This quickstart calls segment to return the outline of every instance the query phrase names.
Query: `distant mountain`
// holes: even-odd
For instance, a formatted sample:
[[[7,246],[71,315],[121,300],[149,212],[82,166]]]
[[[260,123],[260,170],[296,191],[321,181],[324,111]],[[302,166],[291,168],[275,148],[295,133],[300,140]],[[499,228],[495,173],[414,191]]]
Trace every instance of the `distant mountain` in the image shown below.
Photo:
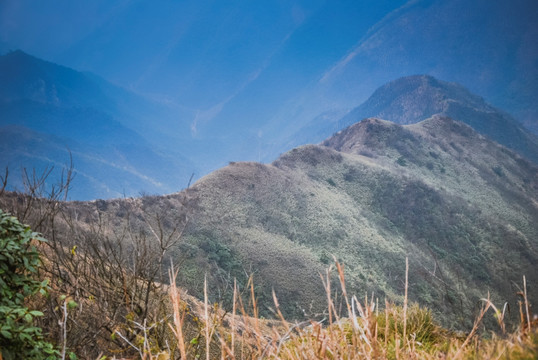
[[[368,119],[349,127],[318,145],[306,145],[287,152],[270,165],[255,163],[233,163],[200,179],[190,188],[180,193],[163,196],[148,196],[134,200],[116,200],[72,204],[81,214],[98,212],[118,223],[127,211],[166,215],[165,228],[174,224],[173,218],[186,215],[189,221],[174,263],[181,263],[180,280],[192,295],[202,296],[201,278],[206,274],[215,295],[236,276],[241,284],[248,273],[253,273],[259,301],[265,314],[272,305],[271,289],[275,290],[282,309],[288,316],[301,317],[304,312],[313,316],[325,306],[325,294],[319,276],[335,257],[345,265],[348,290],[358,296],[373,295],[378,299],[402,300],[405,257],[410,261],[410,299],[433,309],[448,324],[458,328],[469,326],[480,299],[490,293],[495,304],[507,301],[516,306],[516,290],[513,286],[526,274],[528,283],[536,283],[538,279],[535,265],[538,260],[538,166],[481,135],[465,124],[438,115],[416,124],[403,126],[386,120]],[[538,297],[538,288],[531,288],[530,298]]]
[[[19,171],[22,167],[41,171],[48,165],[55,165],[58,172],[69,159],[69,151],[73,155],[76,177],[72,196],[76,199],[106,198],[137,194],[141,191],[152,193],[162,193],[175,191],[187,185],[189,177],[196,169],[192,162],[181,154],[182,146],[166,147],[171,143],[181,143],[180,139],[184,134],[167,134],[159,127],[167,125],[167,109],[106,82],[93,75],[83,73],[38,59],[19,50],[0,57],[0,136],[5,140],[2,147],[2,166],[10,166],[12,185],[21,187]],[[159,116],[159,124],[153,125],[151,120]]]
[[[362,104],[337,121],[333,119],[320,126],[319,122],[314,121],[303,131],[310,133],[317,131],[318,136],[325,134],[330,134],[336,123],[343,128],[368,117],[376,117],[388,120],[400,124],[413,124],[437,115],[445,116],[466,123],[480,133],[505,146],[512,149],[538,164],[538,137],[524,127],[510,115],[486,103],[483,98],[473,94],[461,85],[442,81],[426,75],[416,75],[397,79],[386,84],[378,89]]]
[[[538,133],[538,42],[538,8],[536,0],[493,1],[487,0],[420,0],[304,1],[251,3],[242,1],[225,4],[213,1],[162,1],[159,7],[131,0],[117,4],[102,0],[70,7],[22,0],[0,2],[0,12],[6,21],[0,21],[0,49],[21,48],[39,56],[76,69],[87,69],[127,88],[149,94],[174,107],[178,114],[174,119],[182,123],[178,132],[194,133],[207,142],[189,153],[216,144],[214,152],[202,160],[221,166],[231,160],[271,161],[281,153],[301,144],[316,142],[339,130],[338,119],[330,117],[354,108],[366,100],[376,88],[394,79],[415,74],[429,74],[437,78],[461,84],[494,106],[506,110],[533,132]],[[316,138],[307,138],[301,130],[310,120],[321,117],[335,121],[329,133]],[[151,126],[162,128],[161,121],[152,121]],[[155,26],[154,19],[159,19],[159,26]],[[300,136],[296,141],[292,134]]]
[[[24,191],[22,172],[26,171],[32,178],[34,171],[38,178],[42,176],[45,171],[52,170],[48,178],[46,190],[50,192],[50,187],[60,180],[62,172],[68,168],[72,156],[74,168],[74,176],[69,193],[69,199],[81,199],[108,198],[139,195],[144,192],[161,192],[167,189],[164,181],[173,181],[173,175],[168,178],[154,176],[164,168],[169,168],[174,165],[164,157],[152,152],[152,150],[141,145],[119,144],[115,146],[96,146],[88,142],[82,143],[69,138],[60,137],[45,133],[33,131],[27,127],[14,125],[0,126],[0,150],[1,166],[9,168],[8,184],[11,190]],[[184,187],[183,183],[178,185],[177,189]]]
[[[294,133],[282,134],[283,130],[297,127],[295,120],[272,134],[274,142],[268,146],[262,133],[245,136],[246,142],[236,141],[228,137],[210,136],[198,137],[188,123],[189,111],[155,101],[120,88],[93,74],[83,73],[35,58],[21,51],[16,51],[0,57],[0,124],[3,138],[9,137],[12,131],[4,126],[17,125],[19,130],[46,140],[33,143],[44,144],[54,140],[63,150],[50,160],[57,164],[64,164],[69,158],[68,148],[74,153],[75,170],[92,178],[94,186],[74,187],[78,191],[72,193],[73,199],[107,198],[140,193],[171,193],[187,185],[193,173],[195,179],[231,160],[244,158],[244,154],[261,161],[276,151],[281,152],[301,144],[317,142],[348,125],[367,117],[376,116],[402,123],[416,122],[437,114],[448,116],[466,123],[498,142],[517,151],[533,161],[538,161],[538,140],[507,114],[494,108],[458,85],[437,80],[428,76],[410,76],[390,83],[377,90],[370,99],[344,117],[345,110],[326,111]],[[15,153],[13,147],[2,152],[3,164],[15,169],[36,167],[27,152],[23,157]],[[48,154],[44,147],[34,149],[36,154]],[[19,179],[20,175],[12,171],[12,178]],[[14,160],[25,158],[24,164]],[[109,165],[116,169],[112,171],[106,170]],[[228,130],[234,132],[232,123]],[[117,169],[125,171],[121,176]],[[97,163],[89,166],[90,160]]]
[[[305,87],[301,93],[287,103],[287,110],[280,113],[294,113],[294,123],[300,128],[319,115],[335,109],[352,109],[364,102],[376,88],[397,78],[419,74],[428,74],[440,79],[461,84],[475,94],[479,94],[489,103],[510,113],[528,129],[538,135],[538,74],[538,46],[534,39],[538,37],[538,6],[535,0],[498,1],[476,0],[471,2],[463,0],[413,0],[394,10],[373,26],[336,62]],[[334,126],[329,134],[339,130]]]

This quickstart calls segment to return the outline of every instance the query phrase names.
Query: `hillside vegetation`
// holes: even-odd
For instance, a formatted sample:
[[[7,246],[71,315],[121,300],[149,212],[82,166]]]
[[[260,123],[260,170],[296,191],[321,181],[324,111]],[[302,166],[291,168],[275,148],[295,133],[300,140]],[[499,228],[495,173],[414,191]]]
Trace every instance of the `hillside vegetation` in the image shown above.
[[[181,263],[184,269],[177,280],[195,296],[202,297],[201,281],[206,273],[215,298],[230,304],[228,288],[235,277],[243,286],[249,274],[254,274],[261,312],[268,317],[272,303],[271,292],[273,288],[279,297],[283,313],[288,317],[316,316],[322,312],[325,296],[318,275],[335,256],[346,268],[348,287],[356,294],[372,294],[381,299],[400,300],[403,288],[401,265],[408,256],[412,277],[409,288],[410,299],[430,308],[446,326],[468,329],[477,310],[477,300],[489,291],[494,301],[515,303],[516,283],[525,274],[531,284],[537,280],[538,170],[536,166],[509,150],[480,135],[464,124],[442,117],[435,117],[418,124],[403,126],[377,119],[369,119],[356,124],[330,138],[320,145],[308,145],[291,150],[269,165],[254,163],[233,163],[203,178],[190,188],[180,193],[162,196],[68,204],[79,220],[88,224],[103,219],[116,228],[126,222],[125,215],[132,212],[129,222],[143,229],[143,213],[160,214],[163,231],[169,231],[180,219],[186,223],[180,240],[163,261]],[[538,290],[531,288],[531,298]]]
[[[245,269],[253,269],[258,283],[267,293],[274,288],[287,315],[316,314],[324,296],[317,275],[334,256],[345,265],[349,287],[355,292],[373,294],[380,298],[398,299],[403,289],[400,266],[409,255],[411,269],[410,298],[430,307],[452,326],[469,326],[477,299],[490,291],[494,300],[513,301],[514,283],[524,273],[532,283],[536,279],[537,242],[537,167],[510,151],[488,140],[463,124],[440,116],[414,125],[403,126],[376,119],[368,119],[346,129],[319,145],[307,145],[290,151],[270,165],[251,163],[232,164],[205,177],[185,192],[192,204],[191,220],[186,230],[185,240],[194,246],[203,242],[215,242],[226,248],[226,254]],[[225,272],[230,272],[218,260],[212,263]],[[203,250],[199,258],[208,259]]]
[[[324,139],[332,133],[336,122],[339,130],[344,127],[349,126],[363,119],[373,117],[379,118],[403,125],[418,123],[433,116],[444,116],[466,123],[479,133],[488,137],[494,141],[511,149],[535,163],[538,163],[538,137],[509,114],[489,104],[481,97],[472,93],[460,84],[442,81],[428,75],[416,75],[396,79],[380,87],[363,103],[350,111],[344,116],[336,117],[331,121],[321,118],[315,119],[297,135],[301,138],[315,138]]]
[[[247,292],[240,292],[235,282],[231,291],[233,309],[229,312],[222,310],[222,303],[209,304],[207,284],[204,280],[204,301],[194,299],[176,285],[177,270],[172,267],[169,272],[170,286],[165,286],[148,276],[137,278],[133,266],[117,269],[114,261],[102,262],[98,256],[88,261],[88,253],[78,254],[75,247],[63,254],[56,249],[57,242],[50,243],[0,210],[0,240],[3,244],[0,255],[3,260],[0,290],[3,294],[0,321],[0,357],[8,360],[22,357],[30,359],[120,359],[263,359],[477,359],[506,358],[531,359],[538,355],[537,320],[533,317],[527,295],[527,284],[524,276],[519,309],[521,319],[517,329],[508,331],[505,324],[506,306],[498,309],[489,297],[480,299],[481,307],[471,330],[466,334],[450,331],[439,326],[429,310],[408,302],[409,266],[406,258],[404,299],[402,306],[386,301],[380,307],[379,300],[360,299],[347,293],[344,270],[340,263],[328,267],[320,279],[327,295],[323,319],[289,323],[282,315],[277,297],[272,293],[276,320],[266,320],[259,316],[254,284],[250,277]],[[488,311],[495,316],[497,332],[489,338],[479,334]],[[103,265],[110,270],[119,283],[102,272]],[[133,255],[136,261],[147,259],[148,253]],[[17,271],[11,265],[18,263],[28,271]],[[335,271],[339,281],[332,283],[331,271]],[[30,310],[22,304],[25,296],[25,303],[40,310]],[[39,277],[34,276],[40,265],[44,270]],[[38,291],[47,297],[35,299]],[[145,300],[136,297],[146,293]],[[94,250],[93,255],[105,254]]]
[[[187,317],[190,337],[202,342],[207,323],[199,322],[201,309],[209,306],[231,312],[237,302],[236,293],[248,299],[244,316],[274,317],[277,309],[287,321],[324,320],[333,311],[327,299],[333,298],[335,312],[343,317],[352,294],[368,299],[363,304],[417,303],[430,309],[433,317],[448,330],[471,330],[486,297],[500,309],[505,302],[511,311],[502,316],[503,324],[509,331],[521,323],[517,310],[522,275],[530,285],[537,282],[538,167],[510,150],[484,137],[465,124],[438,115],[420,123],[404,126],[377,119],[367,119],[338,133],[321,144],[304,146],[288,151],[271,164],[233,163],[199,180],[191,187],[177,194],[85,202],[62,202],[71,184],[62,181],[46,192],[39,177],[27,178],[29,196],[2,190],[0,206],[48,237],[51,244],[44,247],[44,276],[51,278],[51,297],[41,305],[48,308],[41,323],[56,342],[88,357],[96,357],[102,346],[119,353],[133,349],[128,342],[161,350],[174,339],[165,320],[171,311],[167,298],[168,271],[173,264],[178,271],[176,282],[191,295]],[[335,259],[341,266],[340,272],[321,276]],[[75,312],[61,309],[70,298],[81,303]],[[347,297],[342,286],[327,289],[327,282],[339,283],[345,271]],[[449,351],[451,341],[439,340],[443,352],[456,351],[463,343]],[[526,288],[530,300],[538,297],[536,286]],[[493,317],[485,317],[481,323],[498,328]],[[144,341],[145,332],[155,334]],[[274,302],[273,291],[278,300],[278,310]],[[409,272],[403,269],[408,258]],[[203,307],[197,299],[206,299]]]

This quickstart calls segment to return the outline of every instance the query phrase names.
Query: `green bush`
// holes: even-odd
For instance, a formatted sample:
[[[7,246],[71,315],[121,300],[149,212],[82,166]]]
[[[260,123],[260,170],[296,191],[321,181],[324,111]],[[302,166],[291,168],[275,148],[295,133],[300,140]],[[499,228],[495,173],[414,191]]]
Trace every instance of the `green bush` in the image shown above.
[[[401,166],[407,166],[407,163],[404,157],[402,156],[400,156],[396,161],[397,164]]]
[[[33,278],[41,263],[36,247],[33,243],[37,241],[45,241],[38,233],[32,232],[30,228],[19,223],[17,219],[0,210],[0,351],[4,360],[19,359],[56,359],[60,353],[49,343],[44,341],[41,328],[33,325],[34,317],[44,316],[39,310],[31,310],[26,306],[29,298],[39,293],[46,295],[47,281],[41,282]]]

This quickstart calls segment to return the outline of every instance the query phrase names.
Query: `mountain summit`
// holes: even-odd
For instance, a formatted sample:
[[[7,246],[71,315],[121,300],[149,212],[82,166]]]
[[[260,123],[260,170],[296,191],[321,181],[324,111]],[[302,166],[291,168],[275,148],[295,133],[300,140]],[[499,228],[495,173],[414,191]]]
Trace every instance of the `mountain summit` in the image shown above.
[[[538,167],[515,153],[480,134],[464,123],[439,115],[416,124],[401,125],[385,120],[370,118],[350,126],[319,145],[305,145],[285,153],[270,165],[255,163],[233,163],[204,177],[183,193],[163,197],[142,199],[148,208],[161,209],[175,208],[180,199],[188,198],[191,221],[184,234],[184,246],[190,254],[183,264],[199,278],[206,272],[211,286],[217,286],[220,273],[240,277],[244,269],[255,269],[255,279],[260,288],[260,303],[271,306],[271,288],[276,291],[283,310],[289,315],[298,315],[306,311],[317,312],[325,297],[318,275],[334,256],[345,266],[350,291],[394,299],[403,292],[402,265],[409,256],[413,281],[409,291],[412,300],[431,307],[456,326],[467,325],[478,299],[491,290],[492,298],[513,301],[514,292],[510,284],[524,274],[536,281],[538,202]],[[109,203],[111,210],[122,205]]]
[[[526,129],[516,120],[508,114],[488,104],[480,97],[472,93],[459,84],[442,81],[426,74],[400,78],[385,85],[376,90],[367,101],[353,110],[340,120],[341,125],[347,126],[368,117],[375,117],[391,121],[403,125],[416,123],[436,115],[445,116],[466,123],[480,133],[507,147],[512,149],[538,164],[538,137]]]
[[[352,118],[373,116],[398,123],[403,125],[416,123],[426,119],[436,114],[451,116],[455,107],[465,106],[483,112],[494,112],[498,110],[489,105],[480,97],[472,93],[459,84],[442,81],[428,75],[414,75],[416,76],[403,77],[383,85],[372,94],[369,99],[350,113],[347,118]]]

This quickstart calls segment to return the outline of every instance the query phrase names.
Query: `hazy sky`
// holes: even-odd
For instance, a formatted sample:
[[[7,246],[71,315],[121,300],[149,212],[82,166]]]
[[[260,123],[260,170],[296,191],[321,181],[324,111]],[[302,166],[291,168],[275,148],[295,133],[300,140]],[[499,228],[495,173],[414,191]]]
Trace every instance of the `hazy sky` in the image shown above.
[[[5,0],[0,3],[0,34],[3,50],[19,48],[36,56],[80,70],[91,71],[127,88],[172,101],[195,112],[194,129],[199,121],[206,121],[220,112],[226,104],[246,90],[253,82],[258,81],[264,89],[258,96],[264,96],[267,103],[279,102],[299,90],[345,55],[367,30],[392,10],[402,5],[405,1],[324,1],[316,0],[294,1],[109,1],[83,1],[61,0],[45,1]]]
[[[180,147],[184,159],[196,153],[199,163],[208,163],[205,172],[219,167],[230,161],[272,161],[281,153],[301,144],[321,141],[330,132],[340,131],[339,118],[364,101],[379,87],[400,77],[419,74],[428,74],[445,81],[460,83],[492,104],[513,114],[529,128],[538,131],[538,0],[188,0],[45,0],[0,0],[0,54],[19,49],[39,58],[82,71],[92,72],[113,83],[161,103],[144,112],[130,107],[131,113],[117,120],[130,129],[137,120],[137,131],[148,137],[141,128],[153,130],[152,141],[166,143],[166,149]]]
[[[112,82],[180,108],[187,117],[193,136],[211,136],[237,132],[238,127],[254,138],[291,125],[291,133],[320,112],[359,105],[377,87],[399,76],[427,73],[448,81],[459,81],[493,102],[508,98],[503,90],[513,87],[531,99],[536,85],[536,44],[538,8],[536,0],[493,1],[487,0],[361,0],[324,1],[320,0],[236,0],[228,1],[208,0],[116,1],[104,0],[84,1],[62,0],[37,1],[27,0],[2,0],[0,4],[0,50],[21,49],[33,55],[79,70],[93,72]]]

